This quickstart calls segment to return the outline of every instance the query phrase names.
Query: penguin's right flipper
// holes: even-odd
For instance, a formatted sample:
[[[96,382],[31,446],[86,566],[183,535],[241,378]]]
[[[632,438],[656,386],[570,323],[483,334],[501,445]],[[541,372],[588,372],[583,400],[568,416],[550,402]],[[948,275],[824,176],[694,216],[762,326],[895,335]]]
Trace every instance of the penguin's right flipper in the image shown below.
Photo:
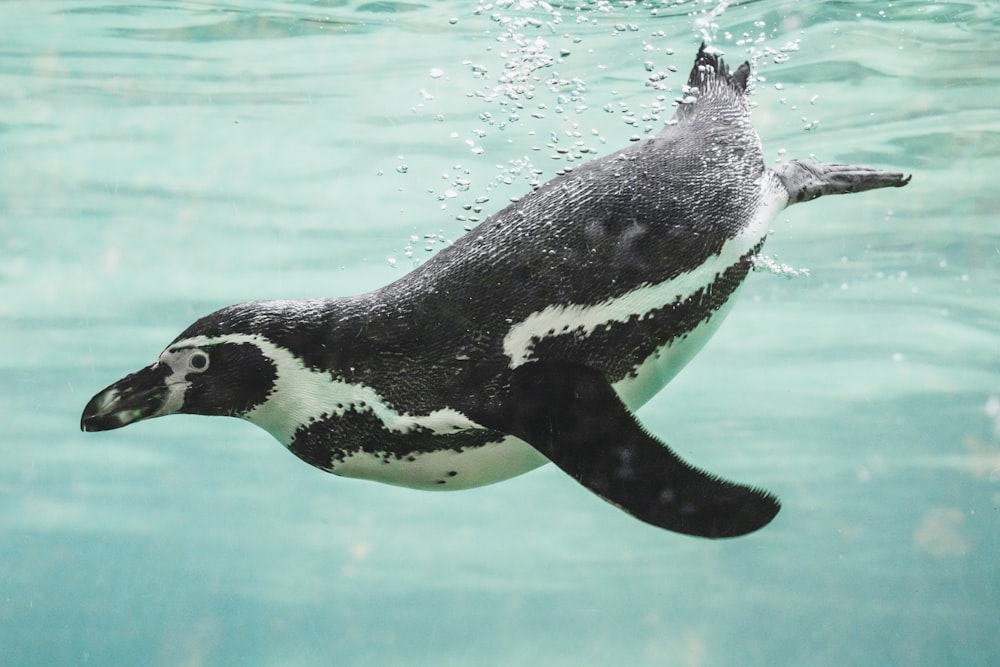
[[[579,363],[534,361],[515,368],[505,395],[490,410],[491,414],[479,417],[486,426],[520,437],[593,492],[641,520],[672,531],[709,538],[733,537],[753,532],[770,522],[781,508],[778,499],[766,491],[730,482],[688,465],[667,446],[646,432],[619,398],[601,372]]]

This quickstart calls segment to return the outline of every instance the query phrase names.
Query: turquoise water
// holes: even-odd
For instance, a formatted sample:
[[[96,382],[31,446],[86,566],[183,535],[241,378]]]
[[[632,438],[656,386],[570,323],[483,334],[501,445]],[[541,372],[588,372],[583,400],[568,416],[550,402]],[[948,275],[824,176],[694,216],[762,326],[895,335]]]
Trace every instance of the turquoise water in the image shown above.
[[[991,665],[1000,661],[1000,215],[1000,76],[997,71],[1000,8],[994,2],[608,2],[582,4],[397,2],[173,3],[8,2],[0,5],[0,200],[0,490],[0,665]],[[735,62],[752,56],[757,66],[754,118],[769,162],[787,156],[867,163],[914,173],[910,187],[822,200],[790,209],[777,219],[765,252],[805,275],[752,274],[728,322],[694,362],[639,413],[645,424],[698,466],[776,491],[785,506],[773,524],[747,538],[711,543],[657,530],[600,501],[551,466],[492,487],[441,495],[337,478],[302,464],[263,432],[236,420],[175,416],[96,435],[78,432],[79,413],[94,392],[152,360],[191,320],[229,303],[262,298],[346,295],[384,285],[556,170],[625,145],[665,121],[703,35]]]

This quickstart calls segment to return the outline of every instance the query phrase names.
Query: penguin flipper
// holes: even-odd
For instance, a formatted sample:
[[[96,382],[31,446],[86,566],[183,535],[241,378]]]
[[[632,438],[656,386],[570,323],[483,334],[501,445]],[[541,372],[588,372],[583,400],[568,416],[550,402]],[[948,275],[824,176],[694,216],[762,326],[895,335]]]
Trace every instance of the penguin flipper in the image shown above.
[[[580,364],[566,362],[533,361],[513,370],[509,387],[485,419],[486,425],[522,438],[591,491],[643,521],[675,532],[710,538],[733,537],[753,532],[770,522],[780,509],[779,499],[765,491],[727,481],[689,465],[640,425],[599,370]]]

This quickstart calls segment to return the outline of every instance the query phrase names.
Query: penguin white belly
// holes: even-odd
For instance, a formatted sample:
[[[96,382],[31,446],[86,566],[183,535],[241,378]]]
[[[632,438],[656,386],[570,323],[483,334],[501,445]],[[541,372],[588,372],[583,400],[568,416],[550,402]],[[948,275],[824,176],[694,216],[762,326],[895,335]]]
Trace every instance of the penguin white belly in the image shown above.
[[[380,455],[362,451],[354,452],[332,466],[331,472],[340,476],[363,479],[422,490],[459,490],[488,485],[520,475],[543,465],[549,461],[537,450],[516,437],[506,436],[501,441],[459,451],[446,449],[412,454],[404,459],[387,459]]]
[[[615,391],[630,410],[636,410],[647,402],[677,375],[714,334],[730,310],[739,288],[731,296],[708,320],[704,321],[682,336],[659,348],[639,365],[634,375],[630,375],[613,384]]]

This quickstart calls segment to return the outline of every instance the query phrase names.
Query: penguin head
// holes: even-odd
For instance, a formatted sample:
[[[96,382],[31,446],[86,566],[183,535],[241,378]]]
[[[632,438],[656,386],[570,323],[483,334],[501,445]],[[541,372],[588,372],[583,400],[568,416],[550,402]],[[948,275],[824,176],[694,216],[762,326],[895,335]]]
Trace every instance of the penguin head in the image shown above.
[[[178,413],[240,417],[264,402],[274,387],[277,374],[276,366],[252,337],[227,335],[213,336],[185,335],[192,332],[193,326],[162,352],[156,362],[119,380],[95,395],[85,407],[81,420],[81,429],[85,431],[101,431],[119,428],[144,419]]]

